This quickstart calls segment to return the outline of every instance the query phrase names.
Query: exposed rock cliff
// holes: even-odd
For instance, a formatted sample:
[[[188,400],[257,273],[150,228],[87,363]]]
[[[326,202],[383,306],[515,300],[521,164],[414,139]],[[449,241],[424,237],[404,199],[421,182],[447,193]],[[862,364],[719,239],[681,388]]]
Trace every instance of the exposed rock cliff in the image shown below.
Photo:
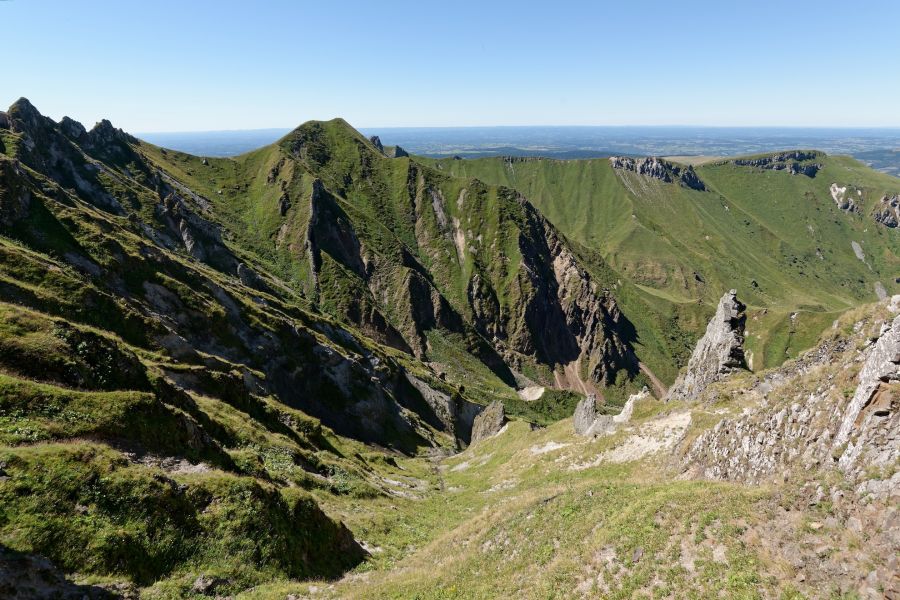
[[[854,193],[857,191],[851,186],[841,186],[836,183],[832,183],[829,189],[832,198],[839,209],[846,212],[855,213],[859,213],[859,207],[857,203],[860,194]]]
[[[571,375],[590,384],[606,385],[612,383],[618,371],[636,374],[638,366],[637,360],[624,332],[627,322],[613,297],[605,290],[601,290],[553,226],[520,198],[529,218],[529,229],[520,238],[520,247],[523,257],[522,276],[527,276],[529,285],[524,285],[519,313],[512,313],[500,326],[509,333],[509,345],[519,353],[536,352],[541,362],[559,368],[569,367]],[[585,388],[577,381],[569,381],[569,386],[576,390]]]
[[[845,409],[832,445],[840,466],[845,470],[854,466],[889,466],[900,454],[900,385],[900,314],[892,322],[881,325],[878,339],[872,346],[858,375],[858,384],[851,400]]]
[[[746,319],[744,312],[746,306],[736,299],[736,290],[731,290],[721,298],[714,316],[709,323],[704,335],[699,341],[690,358],[685,372],[680,375],[669,391],[665,399],[670,400],[691,398],[699,394],[709,385],[735,370],[746,367],[743,348],[745,323]]]
[[[746,166],[774,170],[786,170],[792,175],[801,174],[811,178],[815,177],[818,172],[823,166],[819,163],[810,162],[820,157],[820,152],[792,151],[757,158],[737,159],[727,162],[739,166]]]
[[[897,228],[900,223],[900,195],[894,195],[892,196],[884,196],[875,206],[872,216],[877,223],[890,228]]]
[[[471,443],[475,443],[482,440],[486,439],[499,433],[507,421],[503,404],[499,400],[495,400],[482,410],[475,418],[472,426]]]
[[[680,166],[656,157],[637,158],[613,156],[609,158],[611,166],[616,169],[634,172],[644,176],[660,180],[668,183],[677,182],[684,186],[695,190],[703,191],[707,188],[697,175],[692,166]]]

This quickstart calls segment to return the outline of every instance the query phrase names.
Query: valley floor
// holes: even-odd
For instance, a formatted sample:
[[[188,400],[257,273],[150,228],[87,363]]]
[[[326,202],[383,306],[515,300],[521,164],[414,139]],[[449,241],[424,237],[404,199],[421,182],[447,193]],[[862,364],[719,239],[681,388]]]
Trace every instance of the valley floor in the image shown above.
[[[865,565],[869,553],[860,551],[868,536],[855,524],[841,522],[830,503],[812,503],[791,483],[756,486],[689,479],[677,473],[668,451],[694,436],[701,425],[718,416],[704,409],[646,399],[637,403],[634,420],[611,435],[590,440],[574,435],[570,418],[538,431],[521,422],[513,422],[500,434],[455,456],[401,461],[394,475],[384,475],[396,496],[374,504],[331,506],[366,545],[372,558],[338,582],[266,585],[243,593],[238,598],[586,598],[765,598],[854,597],[875,565]]]

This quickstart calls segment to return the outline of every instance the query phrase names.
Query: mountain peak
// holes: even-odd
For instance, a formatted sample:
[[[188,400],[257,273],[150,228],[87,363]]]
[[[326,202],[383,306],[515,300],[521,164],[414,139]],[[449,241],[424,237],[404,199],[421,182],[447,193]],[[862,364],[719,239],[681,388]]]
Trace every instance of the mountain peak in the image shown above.
[[[24,97],[21,97],[13,103],[9,108],[7,112],[11,113],[16,112],[22,114],[36,114],[40,116],[40,113],[28,99]]]
[[[64,135],[72,139],[79,139],[86,134],[86,129],[81,123],[65,115],[60,122],[59,126]]]
[[[101,119],[88,133],[92,145],[111,144],[115,142],[133,142],[137,140],[125,132],[121,129],[114,127],[110,121],[106,119]]]
[[[53,123],[51,119],[43,116],[37,109],[27,98],[21,97],[9,107],[7,113],[10,126],[15,130],[26,130]]]

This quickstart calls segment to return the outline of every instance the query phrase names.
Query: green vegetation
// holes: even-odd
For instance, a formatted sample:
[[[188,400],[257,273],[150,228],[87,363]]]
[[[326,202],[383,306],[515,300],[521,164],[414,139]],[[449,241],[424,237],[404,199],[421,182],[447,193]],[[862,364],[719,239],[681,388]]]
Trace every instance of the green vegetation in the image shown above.
[[[691,480],[677,480],[650,452],[631,459],[621,444],[663,421],[694,437],[740,407],[727,387],[714,406],[663,405],[650,397],[635,404],[631,428],[594,441],[573,437],[569,419],[582,394],[595,386],[614,415],[633,391],[674,381],[723,290],[736,286],[749,302],[748,349],[755,370],[780,363],[810,346],[838,315],[873,295],[875,282],[897,291],[898,236],[866,219],[874,201],[899,185],[845,158],[817,156],[817,177],[711,161],[696,168],[709,191],[701,192],[611,169],[608,161],[501,160],[441,161],[384,155],[342,120],[305,124],[273,145],[233,159],[207,159],[154,147],[103,124],[74,138],[22,100],[9,110],[11,126],[0,131],[0,544],[18,552],[43,554],[79,581],[128,583],[150,598],[190,597],[199,575],[215,584],[214,594],[266,598],[318,588],[336,597],[567,597],[574,590],[604,596],[760,597],[788,590],[772,578],[764,554],[741,541],[742,515],[757,519],[773,490]],[[505,432],[458,453],[476,408],[499,398],[512,420]],[[859,189],[860,213],[847,215],[829,198],[831,181]],[[526,402],[516,390],[546,385],[539,399]],[[865,266],[853,255],[851,240],[865,252]],[[647,435],[637,444],[669,444]]]
[[[815,177],[711,161],[695,169],[709,191],[701,192],[613,169],[607,159],[571,160],[486,158],[473,160],[428,160],[436,168],[459,177],[472,177],[519,190],[569,237],[598,252],[621,275],[622,285],[616,296],[647,344],[664,357],[678,357],[667,342],[669,325],[674,318],[696,337],[698,323],[703,323],[724,291],[734,287],[754,311],[764,312],[749,346],[758,359],[754,368],[774,367],[809,346],[823,325],[848,308],[876,300],[875,283],[881,281],[889,294],[900,292],[895,273],[900,272],[900,241],[895,230],[876,225],[869,214],[882,195],[900,192],[899,180],[872,170],[848,157],[818,155],[810,161],[823,165]],[[832,183],[861,190],[858,214],[840,210],[829,192]],[[859,242],[867,258],[864,267],[854,254],[850,241]],[[699,300],[705,306],[699,319],[695,307]],[[791,313],[800,315],[790,327]],[[787,338],[789,327],[794,329],[790,343]],[[685,346],[673,339],[676,348]]]

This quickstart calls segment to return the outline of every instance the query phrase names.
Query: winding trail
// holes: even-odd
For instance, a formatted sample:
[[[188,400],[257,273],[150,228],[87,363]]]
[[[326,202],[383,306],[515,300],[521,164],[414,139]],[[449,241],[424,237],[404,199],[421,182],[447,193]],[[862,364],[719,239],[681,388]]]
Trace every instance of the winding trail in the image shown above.
[[[663,399],[668,391],[666,387],[644,363],[639,362],[639,368],[650,380],[658,399]]]

